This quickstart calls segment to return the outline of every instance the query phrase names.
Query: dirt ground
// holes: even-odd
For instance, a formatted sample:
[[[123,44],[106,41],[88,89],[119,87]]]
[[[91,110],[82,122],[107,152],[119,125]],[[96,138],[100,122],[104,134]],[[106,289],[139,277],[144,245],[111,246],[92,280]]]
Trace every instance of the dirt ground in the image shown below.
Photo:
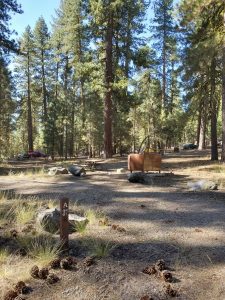
[[[68,196],[71,202],[76,202],[78,207],[96,209],[105,213],[112,224],[117,224],[125,228],[125,232],[114,231],[110,226],[91,226],[85,236],[75,233],[70,236],[71,242],[71,251],[80,260],[88,254],[82,243],[82,239],[96,239],[113,242],[115,246],[108,257],[97,260],[96,264],[88,268],[78,268],[71,271],[57,271],[61,281],[53,286],[48,286],[43,282],[36,280],[30,281],[34,291],[25,299],[57,300],[62,299],[93,300],[107,299],[114,300],[135,300],[147,295],[151,296],[154,300],[163,300],[172,298],[165,293],[165,284],[160,278],[142,273],[143,268],[154,263],[159,259],[164,259],[174,278],[172,285],[179,293],[176,299],[206,299],[225,300],[225,287],[224,283],[225,269],[225,172],[220,165],[216,165],[209,161],[209,153],[192,150],[178,152],[164,155],[162,166],[162,173],[171,173],[175,174],[159,177],[152,177],[148,185],[129,183],[127,179],[128,170],[124,173],[118,173],[117,168],[127,168],[127,158],[115,158],[107,161],[99,160],[95,170],[87,173],[84,177],[77,178],[71,175],[63,175],[51,177],[0,176],[0,189],[14,189],[16,193],[58,199],[63,196]],[[201,179],[207,179],[214,180],[219,186],[219,190],[193,192],[188,190],[187,183]],[[19,168],[36,167],[45,162],[21,162],[15,165]]]

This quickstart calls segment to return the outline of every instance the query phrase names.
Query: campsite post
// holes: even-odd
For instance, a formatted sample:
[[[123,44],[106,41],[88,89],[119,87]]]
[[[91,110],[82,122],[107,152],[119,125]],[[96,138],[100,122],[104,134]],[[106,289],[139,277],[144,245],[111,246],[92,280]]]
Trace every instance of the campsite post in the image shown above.
[[[65,251],[69,249],[69,221],[68,217],[69,211],[69,199],[65,197],[60,199],[60,242],[61,240],[63,250],[65,250]]]

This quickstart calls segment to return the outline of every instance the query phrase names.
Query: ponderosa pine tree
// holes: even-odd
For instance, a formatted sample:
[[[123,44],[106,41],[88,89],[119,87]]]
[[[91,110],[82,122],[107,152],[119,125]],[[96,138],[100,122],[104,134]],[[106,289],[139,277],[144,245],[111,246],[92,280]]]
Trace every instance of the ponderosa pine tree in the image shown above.
[[[135,47],[134,40],[134,36],[137,35],[141,25],[137,26],[138,22],[138,16],[142,15],[146,5],[145,1],[140,1],[136,2],[132,1],[115,1],[111,0],[103,1],[90,0],[90,4],[91,26],[94,38],[97,43],[96,51],[102,59],[102,66],[104,69],[104,131],[104,153],[106,158],[112,157],[113,151],[112,142],[113,140],[112,135],[113,113],[115,106],[115,100],[120,93],[124,95],[123,91],[127,90],[128,84],[127,82],[130,71],[130,65]]]
[[[183,24],[189,27],[190,33],[188,37],[189,43],[188,47],[191,54],[189,60],[189,67],[195,65],[193,69],[196,75],[196,65],[198,73],[200,72],[205,75],[205,80],[200,82],[204,86],[204,96],[210,100],[208,101],[211,123],[211,160],[218,160],[217,139],[217,122],[218,108],[219,106],[216,94],[219,85],[215,86],[220,72],[215,71],[220,68],[219,62],[222,55],[223,41],[223,24],[222,20],[223,12],[225,8],[225,4],[215,0],[210,0],[206,2],[202,1],[197,2],[191,1],[182,1],[180,8],[181,14],[183,14]],[[222,150],[222,159],[223,155],[224,150]]]
[[[20,60],[18,68],[19,72],[23,72],[23,76],[20,77],[25,79],[25,81],[21,91],[22,93],[22,98],[25,98],[27,106],[26,105],[27,113],[27,127],[28,145],[28,149],[29,151],[33,151],[33,118],[32,113],[33,109],[32,108],[31,85],[33,56],[34,56],[34,45],[33,34],[30,26],[27,26],[23,35],[22,36],[20,43]]]
[[[46,143],[46,129],[48,114],[47,108],[48,104],[48,98],[47,85],[46,78],[48,77],[47,70],[49,63],[50,56],[49,53],[49,40],[50,36],[49,34],[47,25],[43,17],[40,17],[36,23],[34,30],[34,41],[35,53],[34,57],[35,63],[35,70],[36,86],[40,86],[43,109],[42,117],[44,132],[44,138]]]
[[[170,92],[171,70],[171,61],[174,65],[174,63],[172,59],[172,55],[174,55],[174,47],[176,42],[175,37],[175,29],[174,20],[172,15],[173,9],[173,0],[155,0],[153,3],[154,11],[155,15],[154,16],[153,21],[155,25],[151,26],[151,28],[153,31],[153,36],[152,34],[154,49],[158,52],[159,72],[159,78],[161,79],[162,91],[162,107],[167,109],[170,104],[169,96]]]
[[[16,0],[2,0],[0,3],[0,29],[1,27],[0,36],[0,54],[2,54],[2,51],[7,51],[11,50],[15,51],[16,49],[16,45],[15,41],[11,38],[11,34],[14,32],[10,30],[9,26],[9,22],[11,18],[10,12],[11,13],[22,13],[21,6],[19,5],[18,4]]]

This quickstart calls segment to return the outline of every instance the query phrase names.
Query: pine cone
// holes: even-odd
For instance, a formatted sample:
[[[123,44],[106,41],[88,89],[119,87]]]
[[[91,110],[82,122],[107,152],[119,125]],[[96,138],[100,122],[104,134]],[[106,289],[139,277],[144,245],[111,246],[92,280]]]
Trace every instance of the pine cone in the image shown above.
[[[46,279],[49,273],[49,272],[47,268],[43,268],[39,270],[38,277],[41,279]]]
[[[24,287],[26,287],[26,286],[25,282],[21,281],[19,281],[15,286],[15,288],[14,288],[17,293],[20,294],[21,294]]]
[[[53,274],[49,274],[46,281],[48,282],[46,283],[53,284],[59,281],[59,277],[56,275],[52,273]]]
[[[71,266],[77,264],[77,260],[73,257],[71,256],[69,256],[65,258]]]
[[[60,265],[61,268],[67,270],[71,269],[71,265],[70,261],[69,261],[65,258],[61,260]]]
[[[25,300],[25,298],[24,298],[19,295],[19,296],[16,297],[15,300]]]
[[[93,265],[95,263],[94,258],[93,256],[89,256],[91,257],[86,257],[83,262],[85,264],[83,265],[87,267]]]
[[[38,265],[37,267],[36,265],[32,267],[30,271],[30,275],[34,278],[39,278],[39,270]]]
[[[109,221],[107,217],[104,218],[99,220],[99,225],[106,226],[110,225],[109,224]]]
[[[12,290],[9,291],[5,294],[3,299],[6,300],[14,300],[18,295],[18,293],[16,291]]]
[[[145,268],[145,270],[144,268],[142,272],[149,275],[156,274],[157,272],[156,268],[154,267],[156,266],[149,266]]]
[[[167,270],[165,270],[161,272],[161,276],[164,281],[167,282],[172,282],[173,278],[172,277],[172,273]]]
[[[139,299],[142,300],[155,300],[153,298],[147,295],[143,296]]]
[[[49,263],[50,268],[55,269],[60,268],[60,261],[62,261],[58,258],[57,258],[53,260]]]
[[[140,206],[141,208],[145,208],[146,206],[142,204]]]
[[[173,289],[169,283],[166,287],[166,292],[169,296],[174,297],[176,297],[178,294],[177,290]]]
[[[118,226],[117,229],[118,232],[126,232],[125,228]]]
[[[155,268],[160,271],[165,270],[166,264],[165,266],[165,261],[162,259],[158,260],[155,264]]]
[[[11,232],[10,233],[11,237],[16,238],[17,238],[18,234],[18,231],[14,229],[13,229],[9,231]]]
[[[117,229],[119,226],[120,225],[112,224],[111,227],[113,230],[117,230]]]
[[[27,253],[26,249],[22,248],[19,248],[17,252],[20,256],[26,256],[27,254]]]

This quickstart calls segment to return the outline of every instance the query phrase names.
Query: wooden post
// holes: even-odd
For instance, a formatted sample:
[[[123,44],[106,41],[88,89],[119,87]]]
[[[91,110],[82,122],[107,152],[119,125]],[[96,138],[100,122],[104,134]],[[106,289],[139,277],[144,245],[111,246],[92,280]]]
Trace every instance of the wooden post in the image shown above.
[[[62,249],[66,251],[67,250],[69,249],[69,222],[68,218],[69,206],[69,199],[67,198],[61,198],[60,201],[60,238],[62,245]]]

